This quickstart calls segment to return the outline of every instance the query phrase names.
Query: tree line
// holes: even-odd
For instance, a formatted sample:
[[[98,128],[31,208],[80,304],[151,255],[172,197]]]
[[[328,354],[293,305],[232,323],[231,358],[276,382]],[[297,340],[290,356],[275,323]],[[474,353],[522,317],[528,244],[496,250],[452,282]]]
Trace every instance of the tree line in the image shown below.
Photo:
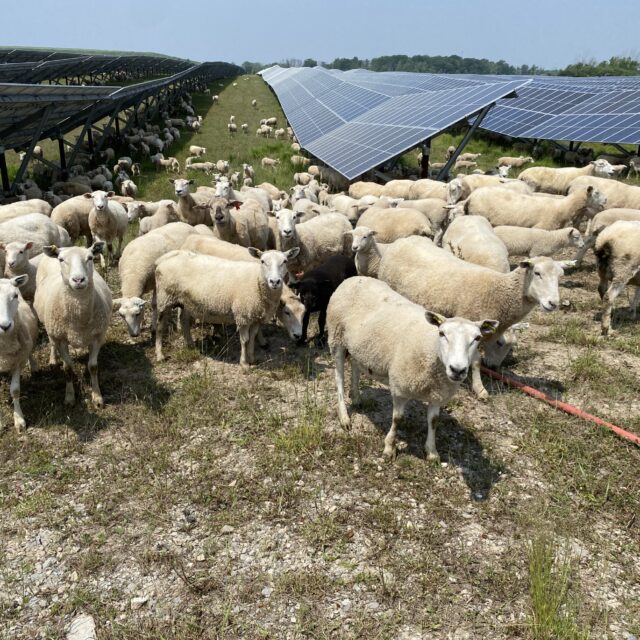
[[[535,65],[514,66],[503,60],[496,61],[452,55],[448,56],[406,55],[390,55],[370,59],[350,58],[337,58],[330,62],[318,61],[312,58],[302,59],[290,58],[269,64],[245,61],[242,65],[247,73],[253,74],[275,64],[285,67],[312,67],[320,65],[326,68],[337,69],[344,71],[361,68],[373,71],[394,71],[451,74],[523,75],[536,74],[576,76],[605,76],[640,75],[640,59],[628,56],[615,56],[603,61],[587,60],[577,62],[560,69],[544,69]]]

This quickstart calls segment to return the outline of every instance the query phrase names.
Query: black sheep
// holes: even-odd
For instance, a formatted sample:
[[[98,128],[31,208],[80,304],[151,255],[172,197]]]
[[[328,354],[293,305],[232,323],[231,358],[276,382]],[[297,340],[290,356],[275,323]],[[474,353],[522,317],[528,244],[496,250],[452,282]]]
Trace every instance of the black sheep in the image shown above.
[[[320,311],[319,322],[319,333],[317,339],[322,344],[324,335],[327,307],[332,294],[345,279],[358,275],[353,258],[337,255],[332,257],[316,268],[305,273],[299,282],[290,284],[290,287],[296,291],[305,307],[301,337],[298,342],[299,346],[306,343],[308,323],[311,313]]]

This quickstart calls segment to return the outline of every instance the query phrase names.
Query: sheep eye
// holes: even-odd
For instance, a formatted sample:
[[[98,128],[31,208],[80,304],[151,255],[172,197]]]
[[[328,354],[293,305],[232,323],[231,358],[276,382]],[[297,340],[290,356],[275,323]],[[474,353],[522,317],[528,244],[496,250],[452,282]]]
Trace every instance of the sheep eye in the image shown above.
[[[93,257],[94,256],[90,255],[87,257],[87,261],[93,261]]]
[[[496,344],[500,347],[503,347],[505,343],[504,341],[500,340],[498,340]]]
[[[482,336],[480,335],[479,335],[475,337],[474,340],[475,341],[477,342],[480,341]]]
[[[443,331],[439,331],[439,336],[444,338],[445,336],[444,332]]]
[[[284,314],[288,316],[292,315],[291,314],[290,311],[286,310],[284,310]]]
[[[542,274],[539,272],[534,272],[535,275],[539,277],[542,277]]]
[[[17,292],[13,295],[13,299],[17,299],[18,298],[18,294]]]
[[[287,264],[288,260],[287,262],[287,259],[284,259],[283,264]]]
[[[58,261],[62,263],[63,261],[64,263],[64,258],[62,257],[57,258],[60,260]]]

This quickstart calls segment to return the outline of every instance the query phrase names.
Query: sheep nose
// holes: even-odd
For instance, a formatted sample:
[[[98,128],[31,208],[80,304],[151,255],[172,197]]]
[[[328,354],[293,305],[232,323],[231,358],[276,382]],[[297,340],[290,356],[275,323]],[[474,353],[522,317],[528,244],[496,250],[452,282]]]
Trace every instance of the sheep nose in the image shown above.
[[[11,268],[15,267],[15,261],[9,261],[8,264],[9,267]]]
[[[554,310],[558,307],[558,303],[550,300],[551,301],[548,301],[547,305],[549,309],[550,310]]]
[[[0,329],[4,332],[6,332],[10,330],[13,324],[12,322],[7,322],[9,323],[0,323]]]
[[[74,276],[73,275],[72,280],[74,284],[82,284],[86,281],[86,277],[82,276]]]
[[[467,374],[468,367],[454,367],[453,365],[449,365],[449,369],[451,374],[451,377],[455,380],[461,380],[465,378]]]
[[[282,283],[282,279],[280,278],[269,278],[269,285],[274,289],[280,287]]]

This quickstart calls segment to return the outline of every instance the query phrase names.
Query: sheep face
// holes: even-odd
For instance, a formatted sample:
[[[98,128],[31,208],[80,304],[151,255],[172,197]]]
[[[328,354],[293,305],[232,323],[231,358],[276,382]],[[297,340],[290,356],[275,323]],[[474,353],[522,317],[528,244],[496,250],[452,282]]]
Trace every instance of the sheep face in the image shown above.
[[[29,251],[33,246],[33,242],[30,241],[25,243],[16,241],[9,243],[5,246],[0,245],[0,248],[4,248],[5,252],[5,261],[7,266],[12,269],[22,269],[27,266],[29,258]]]
[[[526,269],[526,275],[524,289],[524,297],[530,301],[537,302],[542,310],[549,312],[559,309],[559,280],[560,276],[564,275],[564,271],[560,263],[554,261],[550,258],[546,257],[537,257],[520,263],[519,268]]]
[[[11,332],[15,325],[15,316],[18,309],[20,298],[18,289],[29,281],[29,276],[25,274],[9,279],[0,279],[0,335]]]
[[[127,207],[127,211],[128,221],[133,222],[140,218],[140,213],[144,211],[144,204],[136,202],[131,202],[133,203],[128,203]]]
[[[114,308],[118,306],[117,310],[119,314],[124,320],[127,326],[130,337],[139,337],[142,328],[144,317],[144,305],[147,303],[142,298],[136,297],[130,298],[120,298],[113,301]]]
[[[586,208],[588,212],[594,214],[604,209],[607,202],[607,198],[602,192],[590,185],[587,188],[587,197]]]
[[[178,179],[170,179],[170,182],[174,184],[175,193],[177,197],[182,197],[186,196],[189,192],[189,185],[193,184],[194,180]]]
[[[447,203],[450,205],[456,204],[460,199],[462,195],[462,183],[460,179],[456,178],[449,183],[447,187]]]
[[[499,167],[498,168],[498,173],[499,177],[503,178],[507,178],[509,174],[511,167],[510,165],[504,165]]]
[[[460,383],[466,378],[472,362],[477,359],[479,346],[482,339],[494,334],[499,324],[497,320],[485,320],[474,322],[461,318],[454,318],[448,319],[441,315],[427,310],[425,316],[428,322],[438,328],[439,337],[438,342],[438,357],[444,366],[447,377],[453,382]]]
[[[304,186],[297,185],[291,188],[291,194],[292,192],[291,198],[292,202],[295,202],[306,197],[305,190]]]
[[[227,180],[219,179],[216,182],[216,186],[215,197],[218,198],[229,199],[231,191],[231,185]]]
[[[579,248],[584,248],[584,241],[582,236],[579,230],[574,228],[570,228],[568,233],[570,242],[574,247]]]
[[[603,159],[599,159],[591,162],[594,166],[594,175],[598,177],[606,178],[610,178],[614,175],[615,171],[613,167],[607,160]]]
[[[302,333],[302,321],[305,311],[305,306],[292,291],[284,289],[276,314],[277,319],[287,331],[291,339],[295,341],[300,340]]]
[[[503,333],[494,335],[484,342],[483,348],[484,348],[483,362],[489,367],[494,369],[500,367],[508,355],[517,344],[517,340],[518,332],[525,330],[529,327],[529,323],[523,322],[511,326]]]
[[[352,251],[355,253],[368,251],[371,247],[374,241],[373,239],[376,234],[376,231],[364,226],[360,226],[355,228],[352,233],[353,237],[352,246]]]
[[[302,213],[298,212],[294,212],[290,210],[283,209],[277,212],[276,216],[280,237],[288,239],[293,238],[295,234],[295,226],[298,221],[302,217]]]
[[[60,264],[61,276],[66,285],[73,291],[80,291],[86,289],[93,283],[94,263],[94,258],[102,252],[105,244],[104,242],[95,242],[90,248],[75,247],[59,248],[54,245],[43,248],[43,252],[49,257],[53,258],[57,258]]]
[[[249,253],[254,257],[260,259],[261,273],[264,280],[270,289],[277,290],[282,288],[287,271],[287,261],[296,257],[300,250],[297,246],[285,252],[271,250],[263,252],[253,247],[248,247]]]
[[[91,193],[85,193],[83,197],[92,199],[94,208],[99,212],[106,210],[108,207],[108,199],[114,196],[114,192],[112,191],[107,192],[100,190],[98,190]]]

